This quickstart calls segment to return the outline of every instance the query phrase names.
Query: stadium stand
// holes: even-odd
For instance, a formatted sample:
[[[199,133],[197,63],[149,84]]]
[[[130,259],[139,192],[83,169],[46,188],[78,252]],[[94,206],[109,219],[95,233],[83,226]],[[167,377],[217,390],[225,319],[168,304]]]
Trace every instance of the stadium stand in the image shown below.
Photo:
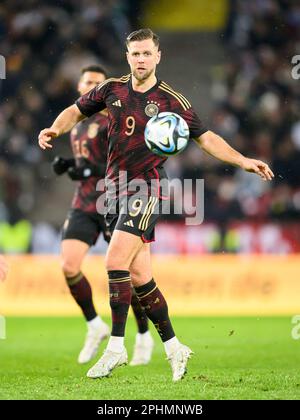
[[[265,160],[270,164],[276,176],[272,184],[262,183],[259,178],[225,166],[198,152],[192,146],[182,155],[168,162],[167,168],[172,177],[205,179],[205,223],[193,236],[201,234],[201,245],[195,246],[196,252],[291,252],[299,250],[300,236],[298,224],[300,205],[300,82],[292,77],[292,57],[297,54],[300,37],[300,8],[296,1],[284,0],[256,0],[251,2],[231,1],[226,25],[217,36],[225,57],[211,68],[211,96],[209,126],[224,137],[242,153]],[[63,108],[73,102],[77,95],[74,86],[78,69],[83,65],[98,61],[116,74],[125,71],[122,38],[136,25],[140,25],[140,2],[113,1],[101,2],[90,0],[84,3],[84,7],[75,1],[25,1],[11,0],[0,4],[0,52],[6,59],[8,77],[0,82],[0,219],[3,226],[14,226],[25,218],[33,228],[26,228],[34,244],[26,239],[27,250],[37,250],[39,228],[43,236],[43,252],[56,252],[53,239],[61,224],[67,205],[60,210],[44,204],[57,194],[65,195],[71,184],[60,184],[51,173],[49,162],[53,155],[41,153],[37,145],[37,136],[40,129],[46,127]],[[162,232],[167,222],[180,223],[184,219],[177,215],[169,215],[161,226]],[[182,236],[181,251],[190,237],[181,223]],[[278,248],[263,244],[273,244],[276,237],[278,243],[285,240],[285,245]],[[260,245],[252,246],[251,238],[262,237]],[[189,97],[192,92],[192,87],[184,92]],[[244,245],[246,230],[250,239]],[[61,149],[67,151],[67,142]],[[201,92],[201,79],[197,83]],[[209,236],[204,242],[204,232]],[[0,239],[0,249],[5,250]],[[192,65],[199,66],[196,60]]]

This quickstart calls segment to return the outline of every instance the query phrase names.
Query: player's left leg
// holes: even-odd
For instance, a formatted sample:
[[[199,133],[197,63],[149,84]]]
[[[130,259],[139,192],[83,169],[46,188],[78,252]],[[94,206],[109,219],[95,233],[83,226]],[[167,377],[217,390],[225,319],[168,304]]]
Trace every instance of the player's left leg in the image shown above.
[[[150,362],[154,345],[154,342],[148,327],[148,318],[145,311],[141,305],[133,287],[131,304],[136,320],[138,328],[138,332],[136,335],[133,355],[130,366],[145,365]],[[134,259],[130,267],[130,272],[132,283],[137,283],[143,275],[147,279],[151,278],[151,267],[148,263],[146,266],[150,271],[145,271],[145,261],[146,253],[142,251],[144,246]]]
[[[141,305],[144,309],[148,317],[153,323],[159,334],[164,345],[168,360],[170,361],[173,374],[173,380],[176,381],[180,380],[186,372],[187,362],[193,352],[188,347],[179,342],[173,329],[169,316],[167,303],[163,295],[156,284],[152,276],[151,267],[150,244],[145,243],[133,261],[130,268],[132,282]]]

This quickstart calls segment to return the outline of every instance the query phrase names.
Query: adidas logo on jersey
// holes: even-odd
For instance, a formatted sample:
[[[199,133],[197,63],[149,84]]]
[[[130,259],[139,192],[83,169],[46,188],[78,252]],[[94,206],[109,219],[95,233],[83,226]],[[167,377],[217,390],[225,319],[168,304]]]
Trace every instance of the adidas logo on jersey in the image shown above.
[[[134,225],[132,220],[130,220],[126,222],[123,224],[130,227],[134,227]]]
[[[115,106],[121,107],[121,101],[119,100],[116,101],[111,104]]]

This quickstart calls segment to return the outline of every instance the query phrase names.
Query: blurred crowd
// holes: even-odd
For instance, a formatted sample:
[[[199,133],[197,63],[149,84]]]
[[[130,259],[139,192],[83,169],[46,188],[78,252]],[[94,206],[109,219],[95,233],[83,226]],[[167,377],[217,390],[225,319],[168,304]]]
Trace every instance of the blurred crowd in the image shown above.
[[[0,219],[6,219],[13,223],[25,215],[28,219],[37,203],[40,189],[48,188],[52,180],[45,177],[47,156],[42,154],[37,145],[37,135],[41,129],[50,125],[56,115],[77,97],[76,84],[81,66],[93,63],[102,63],[117,66],[120,60],[119,51],[125,33],[129,32],[132,23],[130,9],[135,2],[128,1],[110,0],[101,3],[96,0],[88,0],[81,3],[76,0],[44,1],[32,0],[25,1],[17,0],[9,0],[0,3],[0,54],[6,58],[6,80],[0,82]]]
[[[215,104],[210,128],[225,138],[235,148],[247,156],[267,161],[276,175],[273,183],[264,183],[259,178],[232,167],[226,167],[215,160],[200,154],[192,147],[176,162],[169,161],[169,167],[176,174],[186,178],[196,177],[205,179],[205,220],[216,221],[223,226],[236,219],[259,221],[275,220],[280,221],[299,220],[300,203],[300,70],[298,80],[292,77],[292,57],[300,53],[300,5],[299,1],[281,0],[257,0],[249,1],[237,0],[232,2],[226,30],[221,35],[226,53],[225,63],[213,69],[212,88],[212,97]]]
[[[298,220],[300,208],[300,79],[292,79],[292,57],[300,52],[300,2],[291,0],[232,0],[227,25],[220,35],[226,54],[226,62],[212,69],[212,99],[215,104],[209,127],[229,141],[231,145],[249,157],[256,157],[269,163],[275,174],[273,183],[264,183],[259,178],[234,168],[225,166],[203,154],[195,152],[195,146],[191,145],[183,155],[168,161],[167,168],[171,177],[205,179],[205,220],[218,223],[221,232],[226,232],[227,226],[234,220],[262,221],[275,220]],[[4,228],[16,229],[19,222],[23,222],[22,235],[32,237],[31,215],[38,202],[41,190],[51,189],[52,179],[46,176],[49,164],[47,154],[42,154],[37,146],[37,136],[41,128],[47,127],[62,109],[72,103],[77,94],[74,88],[79,69],[84,65],[92,63],[104,64],[108,68],[117,69],[125,59],[119,52],[123,47],[124,34],[141,25],[139,20],[142,1],[107,0],[103,3],[96,0],[25,1],[11,0],[0,3],[0,54],[6,57],[7,80],[0,82],[0,238]],[[6,249],[0,239],[0,249]]]

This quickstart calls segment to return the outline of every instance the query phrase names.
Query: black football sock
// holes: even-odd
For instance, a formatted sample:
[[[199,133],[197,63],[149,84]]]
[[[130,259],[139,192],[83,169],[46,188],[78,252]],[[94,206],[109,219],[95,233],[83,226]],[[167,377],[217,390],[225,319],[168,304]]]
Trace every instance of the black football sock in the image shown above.
[[[94,319],[97,315],[93,302],[92,295],[92,291],[89,283],[85,276],[80,272],[76,276],[70,277],[65,276],[68,286],[73,297],[77,303],[80,307],[87,321]]]
[[[129,308],[131,301],[131,285],[130,272],[123,270],[112,270],[108,272],[109,282],[110,304],[112,315],[112,329],[111,336],[124,337],[127,318]]]
[[[138,299],[135,292],[135,290],[133,287],[132,292],[131,305],[136,321],[138,329],[138,332],[142,334],[148,331],[148,320],[147,316]]]
[[[144,285],[139,287],[135,287],[135,290],[141,305],[148,317],[153,323],[161,338],[163,342],[175,337],[175,334],[170,321],[168,313],[168,307],[166,302],[163,296],[156,285],[154,278]]]

